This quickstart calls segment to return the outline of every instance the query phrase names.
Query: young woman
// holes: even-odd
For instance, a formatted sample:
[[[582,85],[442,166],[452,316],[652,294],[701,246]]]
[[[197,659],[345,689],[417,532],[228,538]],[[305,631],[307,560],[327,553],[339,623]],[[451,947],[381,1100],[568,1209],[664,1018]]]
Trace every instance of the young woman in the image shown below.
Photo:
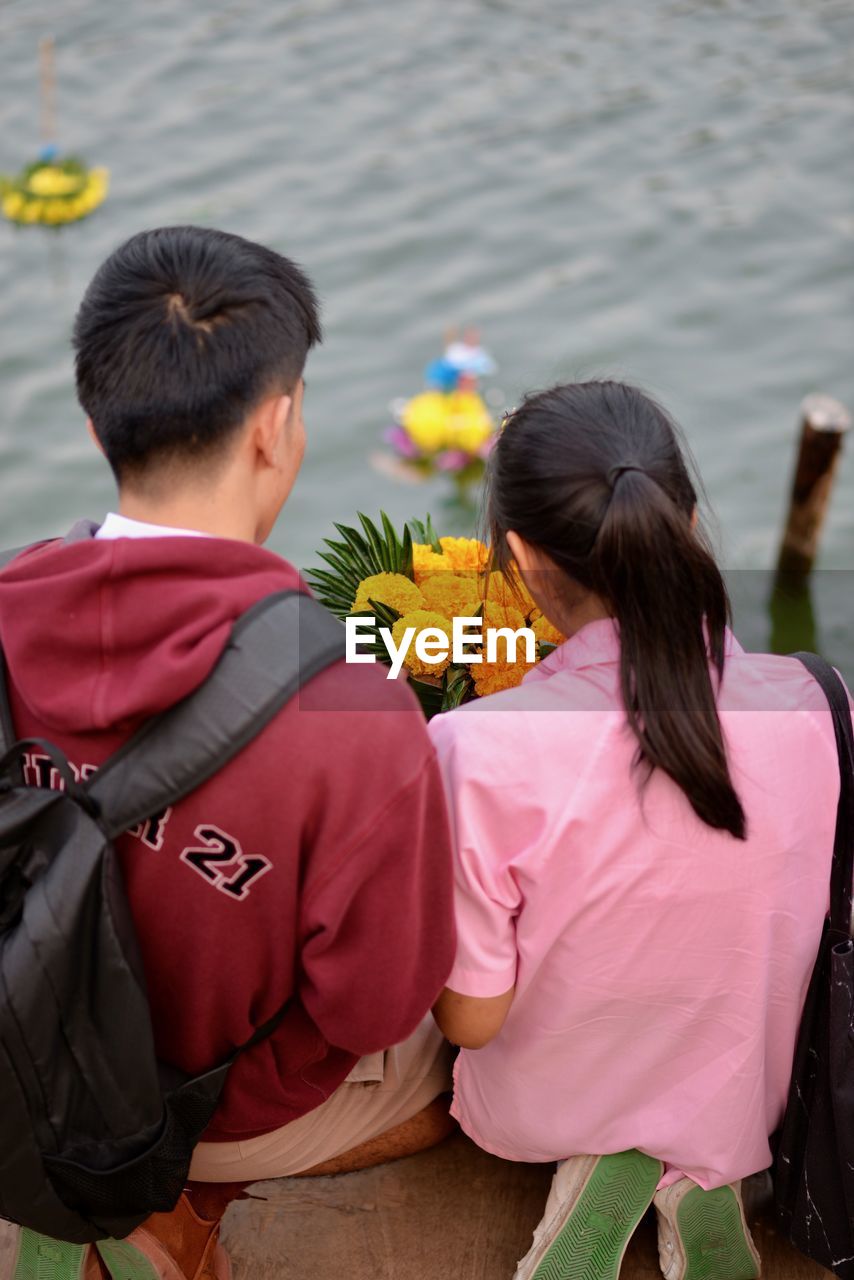
[[[513,557],[527,588],[548,619],[568,638],[515,688],[434,719],[430,727],[445,777],[455,835],[459,947],[455,967],[434,1012],[447,1037],[462,1047],[456,1070],[454,1112],[466,1132],[486,1150],[515,1161],[561,1160],[545,1212],[516,1280],[614,1280],[633,1229],[653,1199],[658,1210],[661,1263],[667,1280],[747,1280],[759,1274],[759,1260],[745,1222],[739,1180],[770,1165],[769,1139],[784,1109],[798,1021],[825,915],[839,782],[834,736],[824,697],[797,660],[744,652],[729,630],[726,587],[697,525],[696,496],[670,418],[633,386],[604,382],[567,385],[528,397],[507,421],[490,463],[489,503],[494,561],[503,569]]]

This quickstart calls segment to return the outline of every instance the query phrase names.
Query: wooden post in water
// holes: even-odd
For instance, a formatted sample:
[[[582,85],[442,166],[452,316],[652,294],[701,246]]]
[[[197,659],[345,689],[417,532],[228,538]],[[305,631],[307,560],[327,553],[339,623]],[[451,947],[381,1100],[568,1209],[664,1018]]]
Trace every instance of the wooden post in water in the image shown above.
[[[789,581],[807,578],[814,563],[835,473],[841,452],[843,438],[850,425],[850,415],[845,406],[830,396],[817,393],[806,396],[801,406],[802,424],[800,443],[793,481],[789,510],[777,565],[777,576]]]

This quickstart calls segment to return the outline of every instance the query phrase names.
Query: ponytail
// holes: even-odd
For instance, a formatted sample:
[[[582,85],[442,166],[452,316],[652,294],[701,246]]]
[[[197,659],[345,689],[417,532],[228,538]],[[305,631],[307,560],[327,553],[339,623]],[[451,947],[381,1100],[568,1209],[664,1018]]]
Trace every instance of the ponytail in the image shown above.
[[[630,729],[637,740],[636,766],[662,770],[679,786],[701,820],[740,839],[746,838],[746,818],[729,771],[713,680],[723,677],[729,602],[722,576],[700,533],[692,525],[697,498],[679,448],[675,426],[661,407],[634,387],[612,382],[574,383],[528,397],[507,420],[489,462],[488,488],[493,551],[499,567],[508,560],[505,535],[510,529],[541,550],[570,579],[601,597],[619,625],[621,653],[621,690]]]
[[[724,666],[724,638],[729,609],[726,590],[717,566],[687,517],[643,469],[626,466],[614,479],[612,494],[594,544],[591,567],[594,588],[611,606],[619,626],[621,691],[629,725],[637,740],[636,764],[663,770],[684,792],[696,814],[706,823],[744,840],[747,821],[729,772],[710,668],[710,658],[720,680]]]

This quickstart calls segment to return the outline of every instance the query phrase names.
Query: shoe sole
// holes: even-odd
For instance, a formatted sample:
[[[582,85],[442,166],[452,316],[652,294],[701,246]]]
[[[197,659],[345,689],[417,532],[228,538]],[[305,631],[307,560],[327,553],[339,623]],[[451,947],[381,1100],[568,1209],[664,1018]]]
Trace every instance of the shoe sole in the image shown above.
[[[154,1241],[151,1246],[153,1253],[160,1253],[160,1257],[147,1257],[140,1249],[126,1241],[106,1240],[97,1244],[98,1251],[113,1280],[184,1280],[183,1274]],[[218,1280],[232,1280],[231,1262],[224,1249],[217,1245],[214,1257],[214,1273]]]
[[[601,1157],[580,1194],[532,1274],[531,1280],[617,1280],[625,1250],[638,1223],[653,1199],[662,1170],[662,1163],[636,1150]]]
[[[28,1229],[21,1229],[17,1256],[11,1280],[80,1280],[84,1273],[89,1246],[63,1242]]]
[[[757,1280],[760,1274],[760,1266],[750,1243],[737,1195],[731,1186],[724,1186],[707,1192],[697,1186],[687,1193],[679,1204],[676,1213],[676,1222],[686,1260],[684,1280]]]
[[[182,1273],[169,1258],[166,1252],[153,1243],[152,1248],[152,1256],[148,1256],[133,1244],[119,1240],[106,1240],[100,1242],[97,1247],[102,1260],[107,1269],[112,1280],[184,1280]]]

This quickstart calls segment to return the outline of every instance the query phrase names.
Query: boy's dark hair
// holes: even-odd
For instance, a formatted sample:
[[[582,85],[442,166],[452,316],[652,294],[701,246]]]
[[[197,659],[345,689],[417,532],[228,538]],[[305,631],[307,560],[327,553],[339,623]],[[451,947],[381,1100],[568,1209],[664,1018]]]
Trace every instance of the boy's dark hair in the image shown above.
[[[73,334],[78,396],[119,482],[139,475],[154,463],[216,456],[259,401],[267,394],[291,392],[301,376],[308,350],[321,339],[317,300],[312,285],[297,265],[272,250],[227,232],[190,226],[160,228],[139,233],[117,248],[96,272],[77,313]]]

